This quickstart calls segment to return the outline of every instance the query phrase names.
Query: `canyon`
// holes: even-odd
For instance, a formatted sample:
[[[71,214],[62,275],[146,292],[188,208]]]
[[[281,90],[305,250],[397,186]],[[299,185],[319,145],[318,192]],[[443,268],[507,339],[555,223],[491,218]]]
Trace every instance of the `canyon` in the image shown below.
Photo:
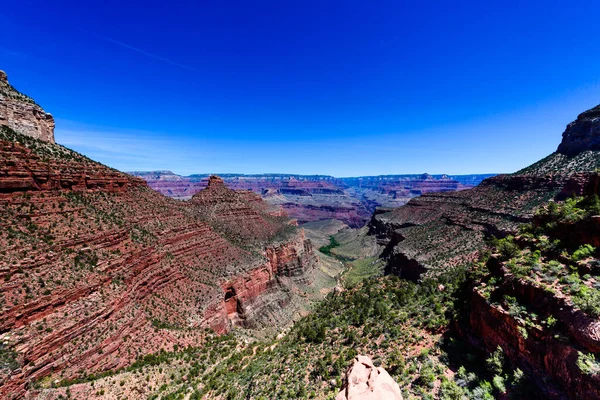
[[[14,399],[29,395],[36,386],[126,367],[149,353],[200,344],[210,331],[222,335],[237,326],[254,327],[287,323],[298,310],[303,289],[312,282],[317,262],[312,246],[294,220],[287,217],[283,209],[265,203],[254,193],[227,189],[219,177],[210,177],[206,188],[186,202],[176,201],[151,190],[143,180],[106,167],[53,142],[51,117],[6,83],[0,102],[3,123],[0,127],[0,302],[0,353],[4,361],[0,373],[0,397]]]
[[[570,260],[566,249],[558,256],[537,242],[558,235],[557,247],[563,241],[581,246],[598,244],[595,210],[587,220],[575,226],[569,220],[533,242],[522,231],[522,226],[539,226],[546,205],[582,196],[589,201],[599,194],[600,176],[597,172],[600,160],[597,138],[600,127],[600,105],[579,115],[566,129],[557,151],[540,161],[511,175],[502,175],[484,180],[478,187],[460,192],[426,194],[397,209],[377,210],[369,225],[369,231],[385,249],[386,273],[416,281],[425,277],[437,275],[456,266],[481,262],[484,241],[493,238],[507,238],[509,249],[514,236],[527,245],[525,253],[540,247],[546,263],[553,266],[553,274],[563,274],[562,282],[586,280],[583,292],[571,285],[547,285],[557,279],[539,272],[544,260],[533,261],[537,269],[526,265],[518,269],[515,264],[533,262],[507,256],[503,258],[495,252],[479,269],[487,278],[472,280],[465,322],[459,329],[475,346],[492,351],[499,346],[510,360],[533,377],[545,398],[600,398],[600,382],[597,373],[584,372],[583,364],[595,365],[594,361],[582,361],[587,353],[591,360],[600,352],[600,320],[596,314],[574,304],[577,296],[597,296],[597,272],[590,257],[588,267]],[[544,327],[538,316],[544,316],[556,322]],[[599,298],[593,297],[587,304],[598,304]],[[569,269],[576,272],[564,278]],[[554,227],[557,223],[553,221],[548,226]]]
[[[227,187],[238,190],[249,190],[260,195],[269,204],[282,206],[289,215],[302,223],[333,219],[341,221],[353,228],[360,228],[366,224],[377,207],[397,207],[407,203],[410,199],[426,193],[456,191],[473,187],[494,174],[462,175],[393,175],[340,178],[324,175],[267,174],[259,175],[229,174],[218,174],[224,181]],[[206,187],[210,174],[198,174],[187,176],[181,176],[169,171],[129,172],[147,181],[150,187],[167,196],[185,201],[199,191]]]
[[[600,105],[582,113],[566,129],[556,152],[514,174],[457,176],[405,175],[347,178],[277,174],[253,175],[232,174],[179,176],[168,171],[122,173],[54,143],[52,117],[9,84],[5,74],[0,76],[0,398],[224,399],[229,398],[478,398],[600,398],[600,271],[598,264],[600,194]]]

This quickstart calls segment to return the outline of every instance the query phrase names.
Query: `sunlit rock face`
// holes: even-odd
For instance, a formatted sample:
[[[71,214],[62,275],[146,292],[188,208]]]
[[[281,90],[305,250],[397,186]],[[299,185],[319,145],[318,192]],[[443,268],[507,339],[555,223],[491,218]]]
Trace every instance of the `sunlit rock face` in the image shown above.
[[[572,156],[587,150],[600,150],[600,105],[599,105],[579,115],[577,119],[569,124],[563,134],[563,138],[557,150],[557,152],[570,156]]]
[[[51,114],[47,113],[29,97],[19,92],[10,85],[6,73],[0,70],[0,126],[7,126],[19,133],[47,142],[54,143],[54,132],[55,124],[54,119]]]
[[[399,386],[387,372],[384,368],[379,367],[375,367],[371,359],[366,356],[359,355],[354,360],[352,365],[345,374],[344,381],[345,382],[343,390],[336,396],[335,400],[402,400],[403,398]]]

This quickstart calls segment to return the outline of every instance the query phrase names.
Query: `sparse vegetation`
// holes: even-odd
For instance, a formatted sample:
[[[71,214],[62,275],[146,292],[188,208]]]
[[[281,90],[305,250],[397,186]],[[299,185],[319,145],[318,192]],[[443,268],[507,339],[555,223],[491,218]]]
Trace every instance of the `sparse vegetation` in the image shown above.
[[[322,253],[330,256],[332,255],[331,250],[335,248],[340,246],[340,243],[336,240],[334,236],[330,236],[329,241],[330,241],[328,245],[320,247],[319,250]]]

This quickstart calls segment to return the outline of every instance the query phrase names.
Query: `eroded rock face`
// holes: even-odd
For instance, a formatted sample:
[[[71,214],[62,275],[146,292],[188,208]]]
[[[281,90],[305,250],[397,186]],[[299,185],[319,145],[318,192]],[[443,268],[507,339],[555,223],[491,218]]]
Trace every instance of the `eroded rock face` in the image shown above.
[[[318,261],[310,243],[304,236],[304,232],[300,230],[298,235],[283,242],[269,246],[265,252],[267,260],[259,266],[225,281],[221,285],[224,295],[222,303],[209,309],[205,319],[213,321],[212,324],[218,332],[225,333],[235,326],[250,328],[256,328],[273,325],[286,319],[286,309],[292,299],[290,291],[299,286],[312,284],[313,273]]]
[[[563,138],[556,152],[569,156],[573,156],[586,150],[600,150],[600,104],[594,108],[587,111],[579,115],[577,119],[569,124],[563,134]]]
[[[585,184],[580,177],[548,176],[541,177],[500,175],[486,180],[476,188],[456,192],[427,194],[412,200],[406,205],[392,210],[381,210],[374,215],[369,225],[369,233],[376,236],[379,243],[387,247],[383,254],[388,260],[386,272],[417,281],[421,274],[432,268],[446,268],[451,266],[462,265],[476,258],[486,236],[493,235],[501,237],[514,230],[519,224],[530,220],[536,207],[550,199],[583,192]]]
[[[282,322],[289,316],[285,310],[298,286],[310,283],[316,262],[310,241],[279,209],[275,210],[253,193],[232,191],[223,186],[216,176],[198,201],[182,202],[168,198],[150,189],[144,181],[109,168],[62,147],[16,133],[5,127],[0,127],[0,338],[0,343],[12,352],[17,368],[0,370],[0,398],[17,399],[33,393],[33,383],[43,379],[67,379],[126,366],[148,353],[201,344],[207,327],[224,334],[234,326],[257,326]]]
[[[470,302],[470,326],[473,331],[468,334],[472,342],[491,351],[500,346],[508,357],[528,374],[541,388],[545,397],[553,399],[574,398],[591,399],[600,398],[600,375],[588,375],[582,372],[577,363],[579,351],[584,350],[596,353],[600,352],[600,321],[584,313],[562,296],[548,291],[536,283],[518,279],[511,274],[493,257],[488,263],[489,268],[494,271],[501,283],[494,293],[494,300],[506,295],[514,296],[520,302],[541,315],[554,315],[558,320],[556,329],[545,329],[541,326],[524,329],[518,318],[499,302],[490,300],[484,293],[482,287],[474,288]]]
[[[54,136],[55,123],[53,116],[47,113],[29,97],[19,92],[9,84],[6,73],[0,70],[0,126],[7,126],[16,131],[22,134],[51,143],[55,143]]]
[[[462,190],[473,186],[489,175],[476,175],[449,177],[444,175],[432,176],[427,174],[419,175],[400,175],[345,178],[335,178],[330,176],[280,175],[276,174],[256,175],[228,174],[223,177],[224,184],[229,188],[237,190],[244,190],[258,194],[269,204],[283,208],[287,214],[301,223],[331,219],[340,220],[352,227],[362,227],[369,219],[375,208],[380,206],[393,207],[401,206],[411,199],[424,193]],[[210,178],[206,175],[179,176],[169,171],[152,171],[150,172],[132,172],[132,175],[144,178],[152,188],[170,197],[181,199],[188,199],[206,187]]]
[[[399,386],[387,372],[384,368],[374,366],[372,360],[366,356],[359,355],[354,360],[352,365],[348,370],[344,378],[344,389],[336,396],[335,400],[403,400]]]

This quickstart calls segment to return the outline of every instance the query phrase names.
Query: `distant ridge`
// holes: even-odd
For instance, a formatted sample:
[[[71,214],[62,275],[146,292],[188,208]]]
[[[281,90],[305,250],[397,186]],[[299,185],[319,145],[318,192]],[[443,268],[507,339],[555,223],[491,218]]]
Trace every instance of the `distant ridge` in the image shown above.
[[[338,178],[328,175],[270,174],[230,174],[218,174],[229,188],[240,190],[250,190],[260,195],[270,204],[283,207],[291,217],[296,218],[300,223],[331,219],[337,219],[352,227],[358,228],[366,225],[376,207],[399,207],[409,200],[424,193],[461,190],[475,186],[493,174],[480,174],[451,176],[443,174],[434,175],[421,174],[388,175]],[[136,171],[129,174],[145,179],[150,187],[167,196],[182,200],[187,200],[207,186],[211,174],[195,174],[187,176],[181,176],[169,171],[150,171],[146,172]]]

